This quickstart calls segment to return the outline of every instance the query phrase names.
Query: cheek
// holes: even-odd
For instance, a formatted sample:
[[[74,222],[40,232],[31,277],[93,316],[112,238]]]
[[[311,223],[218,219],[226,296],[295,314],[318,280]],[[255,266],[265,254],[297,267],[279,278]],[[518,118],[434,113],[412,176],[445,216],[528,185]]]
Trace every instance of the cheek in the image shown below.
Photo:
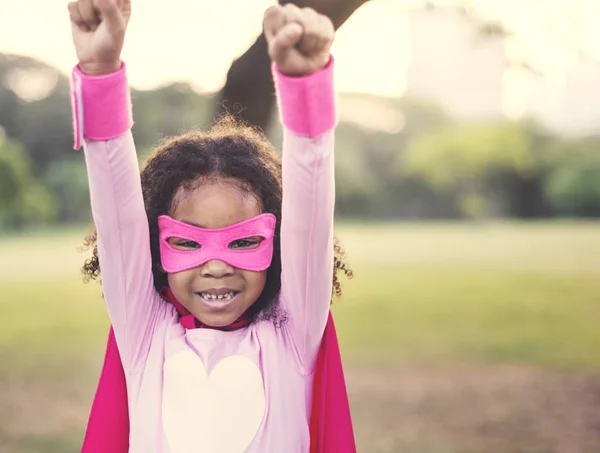
[[[258,272],[248,271],[244,271],[245,275],[244,276],[247,286],[251,293],[256,293],[257,298],[263,290],[265,285],[266,281],[267,272],[265,271]]]
[[[175,295],[181,294],[185,289],[188,285],[191,277],[191,271],[184,271],[182,272],[172,273],[168,273],[167,278],[169,286]]]

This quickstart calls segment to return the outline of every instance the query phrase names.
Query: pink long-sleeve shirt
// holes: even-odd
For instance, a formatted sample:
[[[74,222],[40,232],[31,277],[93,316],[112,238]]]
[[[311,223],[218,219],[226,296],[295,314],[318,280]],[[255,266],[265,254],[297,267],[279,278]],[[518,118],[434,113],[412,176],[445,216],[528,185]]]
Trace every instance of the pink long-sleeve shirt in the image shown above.
[[[233,332],[205,329],[187,330],[180,325],[175,308],[163,300],[153,286],[148,224],[143,202],[136,151],[130,130],[109,140],[85,139],[85,156],[88,170],[93,218],[98,232],[98,251],[102,269],[103,292],[115,333],[126,377],[130,418],[130,453],[307,453],[309,449],[309,424],[315,363],[328,315],[332,290],[333,256],[334,154],[333,63],[319,73],[303,78],[288,78],[275,71],[278,98],[285,129],[283,147],[283,198],[281,232],[282,288],[279,302],[287,314],[288,322],[277,329],[271,322],[259,322]],[[75,98],[79,114],[91,118],[96,107],[86,94],[85,82]],[[110,83],[102,95],[111,99]],[[111,112],[104,102],[104,113]]]

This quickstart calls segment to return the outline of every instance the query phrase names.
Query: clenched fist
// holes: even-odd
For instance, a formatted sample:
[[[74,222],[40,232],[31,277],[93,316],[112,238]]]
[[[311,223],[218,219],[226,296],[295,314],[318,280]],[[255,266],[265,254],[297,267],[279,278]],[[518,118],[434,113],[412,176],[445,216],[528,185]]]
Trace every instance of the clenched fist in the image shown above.
[[[78,0],[68,4],[72,28],[72,34],[80,69],[87,75],[101,75],[117,71],[120,67],[120,57],[123,46],[127,25],[131,15],[131,0]]]
[[[305,76],[319,71],[328,64],[330,57],[330,52],[334,37],[334,27],[330,19],[310,8],[300,8],[292,4],[287,4],[283,6],[272,6],[265,12],[263,24],[264,33],[268,44],[268,50],[270,58],[277,66],[280,72],[289,76]]]

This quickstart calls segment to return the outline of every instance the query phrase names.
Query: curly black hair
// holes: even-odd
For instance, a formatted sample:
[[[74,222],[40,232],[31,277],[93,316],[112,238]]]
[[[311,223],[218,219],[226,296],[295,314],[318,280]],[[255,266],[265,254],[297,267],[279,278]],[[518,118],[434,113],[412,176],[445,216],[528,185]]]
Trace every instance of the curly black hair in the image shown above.
[[[256,197],[261,203],[261,212],[274,214],[277,220],[275,232],[272,264],[267,270],[266,284],[260,296],[250,308],[248,314],[252,321],[263,319],[281,323],[286,314],[281,313],[277,302],[281,284],[280,226],[282,203],[282,167],[280,155],[261,131],[241,122],[230,115],[223,115],[208,132],[192,130],[175,137],[164,139],[150,155],[141,171],[141,182],[144,202],[149,224],[151,256],[154,285],[157,291],[168,285],[167,275],[161,266],[159,244],[158,216],[171,213],[178,190],[191,191],[208,178],[231,178],[237,181],[239,188]],[[95,230],[84,238],[84,251],[93,247],[92,256],[84,262],[82,269],[85,282],[100,277],[100,264],[97,251],[97,235]],[[339,240],[334,238],[334,271],[332,296],[340,297],[342,293],[338,273],[342,272],[349,278],[353,277],[352,271],[344,261],[345,255]]]

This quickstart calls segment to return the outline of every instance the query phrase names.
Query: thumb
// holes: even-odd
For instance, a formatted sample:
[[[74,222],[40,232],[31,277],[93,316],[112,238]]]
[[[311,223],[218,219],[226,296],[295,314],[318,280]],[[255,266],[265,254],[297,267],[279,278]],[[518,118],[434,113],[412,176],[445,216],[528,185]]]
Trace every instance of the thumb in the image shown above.
[[[123,33],[126,25],[123,15],[122,15],[116,0],[95,0],[94,2],[95,6],[102,16],[102,20],[111,35],[119,35]]]
[[[303,32],[303,27],[299,24],[295,22],[290,22],[283,27],[276,35],[272,43],[272,50],[271,48],[272,59],[276,61],[280,59],[283,55],[297,44],[301,40]]]

